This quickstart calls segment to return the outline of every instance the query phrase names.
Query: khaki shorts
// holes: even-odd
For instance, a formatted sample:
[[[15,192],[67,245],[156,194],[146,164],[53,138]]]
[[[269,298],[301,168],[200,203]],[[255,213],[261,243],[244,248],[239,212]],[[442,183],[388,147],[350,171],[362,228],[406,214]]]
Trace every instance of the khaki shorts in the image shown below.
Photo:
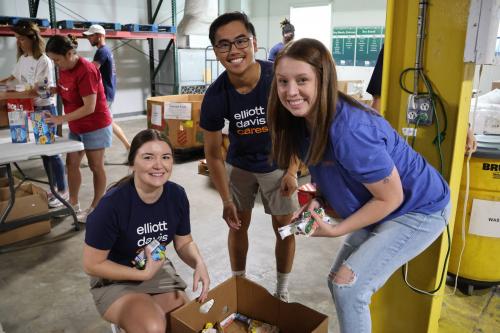
[[[176,272],[172,263],[167,259],[164,265],[153,278],[147,281],[116,281],[93,277],[91,277],[90,286],[90,291],[93,297],[97,309],[102,317],[109,307],[117,300],[123,296],[130,293],[141,293],[151,295],[172,292],[179,290],[183,291],[188,286]]]
[[[260,192],[261,198],[265,209],[265,213],[272,215],[286,215],[291,214],[299,208],[297,197],[297,192],[293,193],[291,197],[285,197],[280,194],[280,189],[281,181],[284,171],[278,169],[268,173],[254,173],[238,168],[226,163],[226,168],[229,181],[229,188],[234,202],[239,211],[251,210],[254,206],[255,199],[258,192]]]

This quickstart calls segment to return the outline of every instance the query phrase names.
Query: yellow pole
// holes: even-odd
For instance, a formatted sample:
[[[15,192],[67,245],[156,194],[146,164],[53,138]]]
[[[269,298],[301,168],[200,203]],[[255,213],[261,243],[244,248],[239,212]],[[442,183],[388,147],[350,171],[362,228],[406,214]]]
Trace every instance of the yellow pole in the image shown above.
[[[470,0],[429,0],[427,15],[423,65],[424,71],[445,104],[448,122],[445,140],[442,144],[444,177],[450,184],[453,209],[450,218],[450,233],[452,234],[461,176],[474,71],[475,65],[463,63],[463,56]],[[406,112],[408,96],[399,86],[399,76],[404,69],[414,67],[415,61],[418,10],[419,0],[387,0],[387,11],[381,109],[387,120],[401,133],[402,127],[410,127],[406,122]],[[373,324],[373,332],[394,333],[404,332],[408,333],[437,332],[443,296],[434,297],[417,293],[409,289],[403,281],[401,270],[398,270],[375,296],[371,305]],[[431,290],[437,288],[443,269],[445,274],[444,260],[448,245],[447,237],[445,233],[428,249],[409,263],[408,279],[412,285],[424,290]],[[433,141],[436,136],[436,128],[432,126],[418,128],[414,148],[439,170],[439,155]],[[407,86],[413,89],[413,76],[408,74]],[[441,131],[444,125],[444,119],[439,110],[438,114]],[[442,296],[445,282],[438,293]]]

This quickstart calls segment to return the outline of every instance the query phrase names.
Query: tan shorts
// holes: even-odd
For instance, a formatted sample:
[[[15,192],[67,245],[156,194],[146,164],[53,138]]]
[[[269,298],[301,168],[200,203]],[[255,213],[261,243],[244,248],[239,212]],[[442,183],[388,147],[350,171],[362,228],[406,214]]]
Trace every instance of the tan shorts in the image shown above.
[[[226,168],[229,181],[229,188],[236,206],[239,211],[251,210],[254,206],[255,199],[258,192],[260,192],[261,198],[265,209],[265,213],[272,215],[286,215],[291,214],[298,209],[297,192],[293,193],[291,197],[285,197],[280,194],[280,189],[281,181],[284,171],[278,169],[268,173],[254,173],[238,168],[226,163]]]
[[[115,281],[92,277],[90,283],[90,291],[93,297],[97,309],[102,317],[109,307],[117,300],[123,296],[130,293],[142,293],[151,295],[172,292],[178,290],[182,291],[188,286],[176,272],[172,263],[167,259],[164,265],[153,278],[147,281]]]

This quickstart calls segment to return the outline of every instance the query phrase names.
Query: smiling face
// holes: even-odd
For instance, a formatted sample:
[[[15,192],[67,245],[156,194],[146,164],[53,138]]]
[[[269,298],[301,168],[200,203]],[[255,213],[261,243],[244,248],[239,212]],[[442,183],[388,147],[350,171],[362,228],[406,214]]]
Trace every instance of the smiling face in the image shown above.
[[[255,63],[255,50],[257,46],[255,37],[246,29],[244,24],[240,21],[232,21],[217,29],[215,36],[214,51],[218,59],[230,74],[237,75],[244,73],[251,65]],[[229,52],[218,46],[224,45],[227,46],[229,42]],[[240,41],[245,41],[248,37],[248,43],[243,43]],[[240,48],[238,47],[248,44],[246,47]]]
[[[131,167],[134,172],[134,178],[135,186],[146,192],[148,192],[160,189],[169,179],[172,171],[173,161],[173,157],[172,150],[166,142],[158,140],[145,142],[137,151],[135,156],[133,165]]]
[[[23,54],[31,54],[32,52],[33,46],[33,42],[29,37],[16,33],[13,35],[15,35],[17,46],[22,50]]]
[[[278,61],[275,72],[277,87],[277,91],[279,99],[283,106],[295,117],[304,117],[311,125],[313,120],[312,109],[316,103],[317,95],[317,76],[313,67],[307,63],[285,56]]]

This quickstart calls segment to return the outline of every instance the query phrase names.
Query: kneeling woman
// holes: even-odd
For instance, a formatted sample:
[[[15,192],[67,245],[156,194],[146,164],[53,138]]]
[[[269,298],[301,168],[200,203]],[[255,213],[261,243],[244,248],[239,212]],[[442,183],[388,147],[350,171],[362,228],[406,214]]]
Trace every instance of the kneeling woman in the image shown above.
[[[194,269],[193,284],[193,292],[201,281],[203,287],[198,300],[203,303],[207,295],[210,281],[205,264],[190,234],[189,203],[184,189],[175,183],[168,181],[172,171],[173,162],[172,147],[167,138],[155,130],[143,130],[134,137],[128,157],[128,163],[133,172],[130,176],[123,178],[104,195],[93,212],[88,216],[83,257],[84,270],[91,276],[91,291],[98,310],[105,320],[117,324],[129,333],[138,332],[165,332],[167,325],[167,314],[185,303],[186,299],[184,291],[186,284],[177,274],[172,264],[168,259],[156,260],[152,259],[150,249],[144,246],[155,239],[165,246],[173,241],[176,252],[183,261]],[[132,262],[138,253],[144,249],[148,260],[143,270],[135,268]]]

